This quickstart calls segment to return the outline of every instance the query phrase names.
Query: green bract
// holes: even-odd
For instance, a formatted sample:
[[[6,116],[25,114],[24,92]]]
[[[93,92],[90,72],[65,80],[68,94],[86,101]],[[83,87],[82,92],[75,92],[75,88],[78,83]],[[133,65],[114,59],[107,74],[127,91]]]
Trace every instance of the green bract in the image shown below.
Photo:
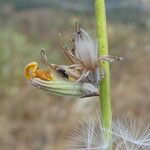
[[[96,96],[100,95],[98,93],[98,89],[96,87],[89,83],[78,83],[70,82],[62,80],[45,81],[38,78],[33,78],[35,79],[30,80],[31,84],[41,89],[53,94],[63,96],[67,95],[72,96],[85,97]]]

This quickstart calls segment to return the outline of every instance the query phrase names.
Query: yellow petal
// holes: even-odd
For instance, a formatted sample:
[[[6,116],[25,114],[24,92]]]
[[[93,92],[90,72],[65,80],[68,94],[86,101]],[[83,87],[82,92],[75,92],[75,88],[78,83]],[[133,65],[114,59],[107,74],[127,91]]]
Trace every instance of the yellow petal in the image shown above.
[[[45,71],[47,70],[43,70],[37,69],[34,74],[34,77],[42,79],[46,81],[54,80],[55,78],[54,74],[49,70]]]
[[[33,78],[34,75],[33,75],[35,71],[35,69],[36,71],[38,67],[38,63],[34,62],[29,63],[26,67],[25,66],[24,73],[26,78],[29,79]]]

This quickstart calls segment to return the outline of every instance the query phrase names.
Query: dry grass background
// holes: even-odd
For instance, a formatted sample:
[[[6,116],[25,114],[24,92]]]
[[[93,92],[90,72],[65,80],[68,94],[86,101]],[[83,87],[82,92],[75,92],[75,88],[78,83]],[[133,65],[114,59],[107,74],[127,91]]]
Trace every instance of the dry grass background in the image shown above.
[[[95,37],[95,22],[93,14],[76,14],[69,12],[45,9],[34,9],[21,11],[17,13],[13,10],[7,14],[7,18],[5,21],[1,16],[0,23],[0,59],[1,57],[0,69],[1,73],[0,78],[0,150],[64,150],[67,143],[67,136],[73,127],[78,124],[81,118],[92,115],[99,107],[98,98],[88,98],[84,99],[76,98],[52,96],[29,85],[24,77],[23,72],[24,66],[31,61],[37,61],[42,65],[40,61],[40,49],[44,47],[48,49],[49,57],[50,61],[54,63],[68,63],[58,43],[58,38],[57,33],[61,32],[65,40],[69,39],[74,25],[74,20],[78,19],[81,25]],[[112,101],[114,117],[117,116],[129,116],[135,118],[141,118],[145,121],[150,119],[150,70],[149,66],[150,62],[150,30],[146,29],[140,28],[133,24],[113,23],[110,21],[108,25],[109,45],[111,54],[123,56],[128,59],[124,62],[111,64],[112,97]]]

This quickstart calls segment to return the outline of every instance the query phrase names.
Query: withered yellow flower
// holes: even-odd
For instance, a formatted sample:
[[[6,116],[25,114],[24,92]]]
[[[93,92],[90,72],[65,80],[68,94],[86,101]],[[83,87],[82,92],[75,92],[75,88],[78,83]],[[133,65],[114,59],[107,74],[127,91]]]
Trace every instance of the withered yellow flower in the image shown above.
[[[48,81],[55,80],[56,78],[56,77],[53,71],[49,69],[45,70],[43,70],[38,67],[38,63],[34,62],[29,63],[27,66],[26,66],[24,71],[25,75],[25,77],[29,80],[33,79],[34,78],[39,78],[43,80]]]

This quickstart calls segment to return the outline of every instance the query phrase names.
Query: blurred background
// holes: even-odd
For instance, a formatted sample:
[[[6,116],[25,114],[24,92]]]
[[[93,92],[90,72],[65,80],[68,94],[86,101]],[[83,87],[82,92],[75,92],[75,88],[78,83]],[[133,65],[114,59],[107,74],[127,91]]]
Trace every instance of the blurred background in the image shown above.
[[[24,76],[24,69],[25,65],[32,61],[37,61],[41,67],[45,67],[40,60],[40,52],[41,48],[47,48],[50,62],[61,64],[70,64],[66,61],[66,57],[63,53],[58,40],[58,33],[62,33],[64,41],[69,41],[74,29],[75,20],[78,20],[80,24],[91,36],[96,37],[95,30],[94,4],[93,0],[18,0],[0,0],[0,150],[64,150],[67,143],[67,136],[75,125],[76,126],[81,119],[87,116],[92,116],[95,111],[99,109],[99,102],[97,97],[93,98],[80,99],[80,98],[61,97],[50,95],[30,85]],[[128,116],[134,118],[141,118],[145,121],[150,120],[150,59],[150,0],[106,0],[108,24],[108,33],[110,54],[120,56],[126,57],[127,62],[118,62],[111,65],[112,98],[113,112],[114,117]]]

